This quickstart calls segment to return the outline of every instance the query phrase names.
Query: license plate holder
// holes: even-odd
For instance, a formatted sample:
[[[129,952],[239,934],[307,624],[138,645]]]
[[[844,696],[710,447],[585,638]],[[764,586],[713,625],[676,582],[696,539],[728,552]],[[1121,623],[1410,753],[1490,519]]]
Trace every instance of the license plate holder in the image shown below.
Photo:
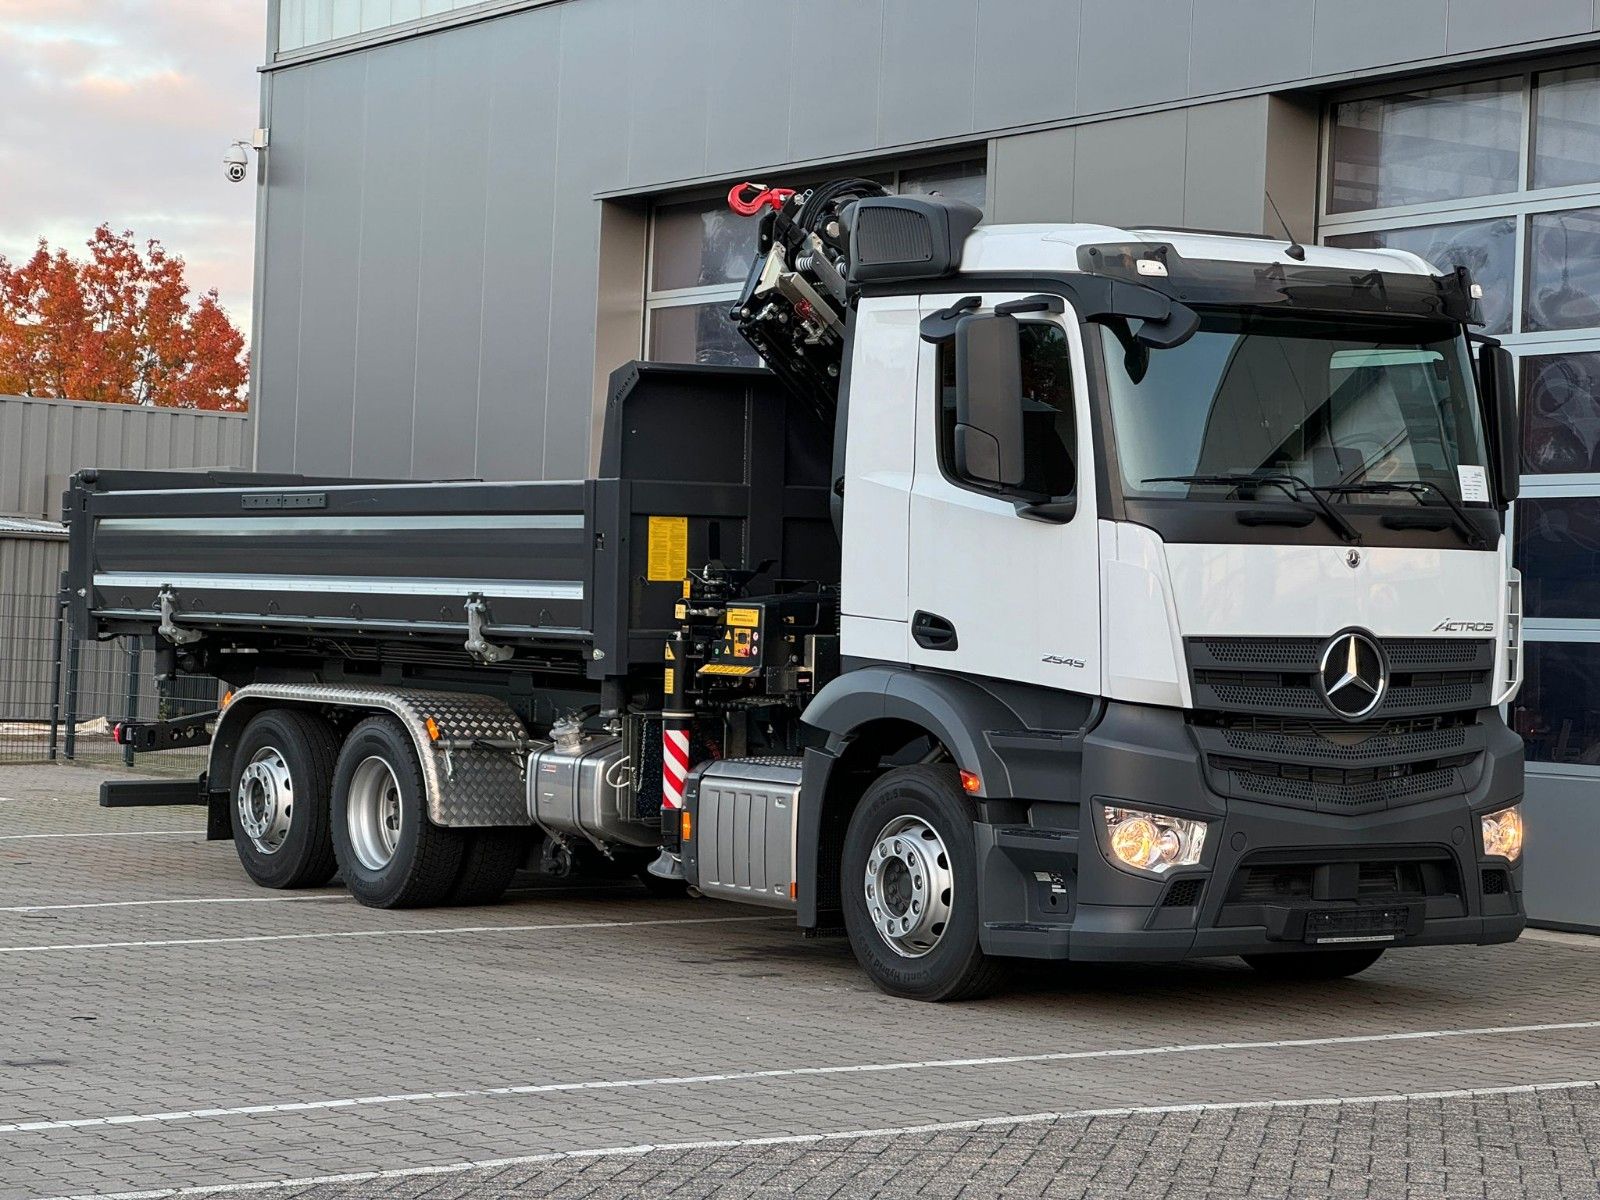
[[[1407,905],[1348,908],[1315,911],[1307,914],[1304,932],[1304,942],[1317,945],[1350,944],[1377,944],[1397,941],[1407,933],[1412,913]]]

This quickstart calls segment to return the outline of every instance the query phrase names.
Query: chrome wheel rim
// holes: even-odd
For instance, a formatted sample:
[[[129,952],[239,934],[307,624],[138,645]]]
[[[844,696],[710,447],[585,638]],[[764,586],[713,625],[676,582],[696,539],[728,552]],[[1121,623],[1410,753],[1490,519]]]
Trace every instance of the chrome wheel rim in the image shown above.
[[[240,826],[253,847],[263,855],[273,855],[283,847],[291,828],[293,804],[293,779],[284,756],[276,747],[265,746],[255,752],[242,773],[236,795],[236,807]]]
[[[401,832],[402,807],[398,782],[390,765],[381,757],[371,756],[361,762],[352,775],[347,806],[347,826],[353,850],[359,863],[368,870],[378,871],[387,866],[394,856]]]
[[[868,913],[881,938],[900,956],[917,959],[931,952],[942,938],[950,919],[954,881],[948,850],[936,830],[919,817],[901,816],[892,820],[880,831],[868,856],[864,879],[864,893]]]

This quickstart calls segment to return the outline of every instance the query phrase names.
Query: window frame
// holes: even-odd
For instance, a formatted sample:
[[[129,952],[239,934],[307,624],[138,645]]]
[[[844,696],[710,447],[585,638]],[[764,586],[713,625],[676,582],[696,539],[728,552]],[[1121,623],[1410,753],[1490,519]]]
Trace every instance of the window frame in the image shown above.
[[[1591,49],[1518,64],[1498,63],[1471,70],[1423,76],[1400,83],[1392,80],[1345,91],[1329,98],[1323,107],[1320,134],[1320,164],[1317,193],[1317,240],[1342,234],[1365,233],[1507,217],[1515,221],[1510,332],[1496,336],[1515,356],[1518,405],[1522,400],[1523,357],[1600,352],[1600,326],[1561,330],[1526,331],[1523,315],[1532,273],[1531,226],[1534,215],[1570,209],[1600,207],[1600,178],[1589,184],[1533,188],[1536,79],[1541,73],[1600,64],[1600,57]],[[1332,213],[1334,112],[1338,104],[1393,95],[1402,91],[1521,77],[1522,117],[1516,191],[1429,203]],[[1520,475],[1521,493],[1525,499],[1600,499],[1600,472]],[[1524,618],[1523,636],[1526,643],[1600,644],[1600,611],[1591,618]],[[1529,774],[1576,776],[1600,780],[1600,765],[1528,761]],[[1505,529],[1508,561],[1515,562],[1517,506],[1513,505]]]

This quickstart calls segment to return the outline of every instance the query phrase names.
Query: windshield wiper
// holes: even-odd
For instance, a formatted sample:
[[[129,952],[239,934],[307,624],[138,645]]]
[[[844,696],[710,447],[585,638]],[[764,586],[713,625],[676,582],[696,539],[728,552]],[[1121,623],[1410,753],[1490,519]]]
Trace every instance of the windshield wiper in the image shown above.
[[[1287,472],[1256,474],[1245,472],[1216,473],[1146,478],[1143,483],[1166,482],[1221,486],[1264,485],[1279,487],[1297,503],[1301,502],[1301,492],[1310,495],[1328,522],[1344,540],[1358,544],[1362,540],[1359,531],[1322,496],[1317,489],[1297,475]]]
[[[1473,549],[1488,549],[1488,542],[1471,520],[1466,510],[1444,489],[1431,481],[1418,480],[1411,482],[1389,481],[1373,481],[1316,486],[1311,489],[1314,493],[1326,492],[1333,495],[1406,493],[1416,499],[1419,505],[1427,507],[1423,496],[1430,492],[1438,496],[1450,510],[1451,518],[1450,523]]]

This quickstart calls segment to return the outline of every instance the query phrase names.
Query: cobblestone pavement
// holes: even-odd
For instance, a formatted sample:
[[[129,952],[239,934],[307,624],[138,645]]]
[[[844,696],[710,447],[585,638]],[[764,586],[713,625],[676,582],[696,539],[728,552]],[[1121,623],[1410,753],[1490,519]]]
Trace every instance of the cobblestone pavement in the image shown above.
[[[338,890],[262,893],[241,874],[230,845],[204,842],[200,810],[99,810],[92,801],[100,774],[56,766],[0,768],[0,1200],[182,1189],[194,1194],[288,1196],[718,1196],[1600,1196],[1600,944],[1569,935],[1533,934],[1510,946],[1396,952],[1359,978],[1332,984],[1271,984],[1236,963],[1034,971],[1007,994],[968,1006],[928,1006],[883,998],[860,977],[842,940],[801,941],[786,918],[711,901],[654,901],[632,886],[518,890],[498,907],[395,913],[364,910]]]

